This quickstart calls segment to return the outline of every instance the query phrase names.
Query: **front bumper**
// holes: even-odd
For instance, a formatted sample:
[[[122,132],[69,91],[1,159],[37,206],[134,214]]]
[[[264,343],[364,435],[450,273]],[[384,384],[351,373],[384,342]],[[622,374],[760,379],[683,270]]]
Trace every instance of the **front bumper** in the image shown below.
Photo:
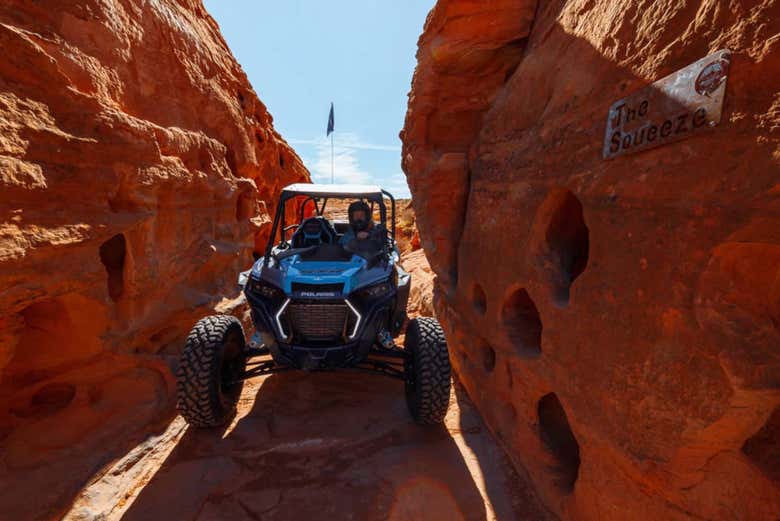
[[[290,344],[277,344],[268,347],[275,361],[280,364],[306,370],[325,370],[353,366],[365,359],[372,345],[371,342],[354,342],[349,344],[327,347],[312,347]]]
[[[373,302],[357,301],[350,299],[344,301],[359,319],[348,323],[349,327],[342,338],[337,341],[321,342],[307,342],[295,337],[289,323],[284,321],[284,313],[293,301],[287,298],[283,301],[269,302],[247,293],[247,298],[251,306],[253,322],[262,335],[264,343],[270,351],[275,361],[279,364],[307,370],[325,370],[353,366],[365,360],[370,350],[376,343],[376,339],[380,329],[387,328],[395,293],[377,299]]]

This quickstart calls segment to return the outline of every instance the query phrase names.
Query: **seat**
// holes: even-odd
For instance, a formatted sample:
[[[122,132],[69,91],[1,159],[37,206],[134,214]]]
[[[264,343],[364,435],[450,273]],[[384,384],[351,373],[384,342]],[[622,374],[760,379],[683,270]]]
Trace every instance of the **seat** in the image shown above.
[[[320,216],[316,216],[305,219],[293,235],[291,242],[293,248],[304,248],[326,244],[334,244],[336,241],[336,234],[328,220]]]

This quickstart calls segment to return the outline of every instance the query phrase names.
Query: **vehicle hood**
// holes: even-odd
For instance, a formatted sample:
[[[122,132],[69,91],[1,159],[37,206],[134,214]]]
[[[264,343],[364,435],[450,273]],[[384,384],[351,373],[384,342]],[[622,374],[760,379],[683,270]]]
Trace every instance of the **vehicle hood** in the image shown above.
[[[347,295],[360,288],[385,280],[391,275],[394,265],[393,258],[387,262],[380,262],[369,268],[366,259],[354,254],[349,261],[310,261],[301,259],[299,255],[294,255],[278,262],[266,263],[265,259],[258,260],[253,267],[251,274],[256,279],[266,281],[281,289],[289,296],[314,297],[330,297],[339,295],[337,285],[341,285],[340,294]],[[301,289],[301,284],[321,287]],[[300,295],[301,291],[314,292],[314,294]]]

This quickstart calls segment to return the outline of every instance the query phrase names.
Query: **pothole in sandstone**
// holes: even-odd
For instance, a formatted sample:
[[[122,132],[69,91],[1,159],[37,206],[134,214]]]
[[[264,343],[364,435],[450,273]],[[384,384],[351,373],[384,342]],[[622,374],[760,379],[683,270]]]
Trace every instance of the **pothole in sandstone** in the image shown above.
[[[560,489],[567,493],[572,491],[577,480],[580,463],[579,445],[569,424],[566,413],[556,394],[550,393],[541,398],[538,404],[539,427],[541,439],[545,446],[555,458],[558,464],[554,469],[556,477],[555,482]]]
[[[117,234],[102,244],[99,250],[100,258],[107,272],[107,285],[109,295],[113,301],[117,301],[122,295],[124,291],[124,267],[126,255],[126,242],[124,234]]]
[[[502,323],[510,340],[515,346],[519,355],[525,358],[535,358],[541,356],[541,336],[543,327],[537,307],[525,289],[521,288],[515,290],[504,302],[501,313]]]
[[[568,189],[557,187],[550,192],[538,210],[532,234],[531,249],[536,257],[536,262],[546,274],[551,287],[554,305],[562,308],[567,307],[570,299],[570,290],[573,283],[584,271],[587,265],[589,256],[589,230],[585,223],[582,204],[576,196]]]
[[[477,283],[475,283],[472,289],[472,303],[474,308],[479,314],[484,315],[487,309],[487,298],[485,293],[482,287]]]
[[[780,482],[780,408],[775,408],[773,412],[761,428],[743,444],[742,451],[751,461],[755,465],[767,476],[775,482]]]

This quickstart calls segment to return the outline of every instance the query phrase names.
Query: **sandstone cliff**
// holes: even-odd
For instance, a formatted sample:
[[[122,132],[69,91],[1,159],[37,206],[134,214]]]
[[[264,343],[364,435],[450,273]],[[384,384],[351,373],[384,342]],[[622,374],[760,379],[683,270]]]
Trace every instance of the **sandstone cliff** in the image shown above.
[[[235,293],[236,273],[250,264],[253,245],[262,243],[268,230],[269,208],[282,185],[309,178],[300,160],[275,131],[269,116],[199,0],[139,0],[116,2],[8,1],[0,7],[0,262],[0,517],[13,520],[56,517],[80,486],[127,443],[143,435],[173,412],[173,382],[167,362],[176,359],[183,332],[224,297]]]
[[[780,37],[780,2],[607,0],[501,1],[440,0],[429,16],[420,43],[405,127],[403,159],[424,247],[436,276],[436,311],[447,332],[456,371],[485,418],[519,466],[527,468],[548,506],[565,519],[777,519],[780,514],[778,437],[780,429],[780,233]],[[708,134],[605,162],[601,154],[607,111],[613,102],[723,47],[733,51],[722,122]]]

